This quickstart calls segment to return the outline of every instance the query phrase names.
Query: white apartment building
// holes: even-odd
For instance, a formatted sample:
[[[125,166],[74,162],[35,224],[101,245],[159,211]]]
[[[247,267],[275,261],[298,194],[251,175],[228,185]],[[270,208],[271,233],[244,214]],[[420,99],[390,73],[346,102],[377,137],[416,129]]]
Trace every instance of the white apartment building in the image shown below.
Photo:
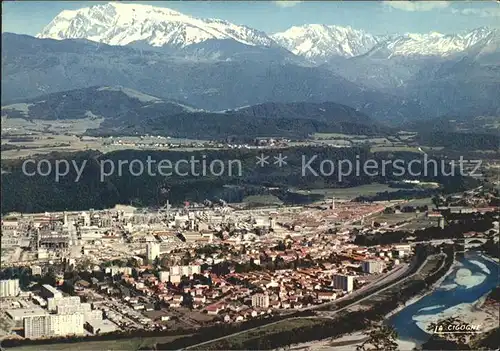
[[[82,313],[76,313],[69,315],[59,315],[55,314],[39,316],[33,316],[25,317],[23,322],[25,338],[32,339],[47,337],[73,335],[84,335],[84,330],[83,328],[84,322]]]
[[[252,296],[252,307],[268,308],[269,306],[269,295],[264,293],[257,293]]]
[[[24,337],[28,339],[34,339],[46,336],[52,336],[51,332],[50,317],[49,315],[37,315],[39,316],[33,315],[35,316],[28,316],[23,319]]]
[[[103,311],[101,310],[95,309],[97,310],[85,311],[83,313],[84,320],[87,324],[87,322],[91,322],[102,321],[103,319]]]
[[[333,274],[333,287],[336,289],[340,289],[346,292],[351,292],[354,288],[354,277],[352,276],[343,275],[339,274],[335,274],[334,276]]]
[[[148,260],[152,261],[156,259],[156,258],[160,256],[160,244],[155,242],[148,242],[146,248],[146,256]]]
[[[362,266],[363,272],[371,274],[377,274],[382,272],[385,266],[386,265],[382,262],[378,260],[370,260],[362,262]]]
[[[49,298],[47,301],[48,305],[47,307],[49,311],[56,311],[58,307],[69,306],[75,306],[80,307],[81,302],[80,301],[80,297],[78,296],[67,296],[69,297]]]
[[[17,296],[20,292],[19,279],[10,279],[8,280],[0,280],[0,297],[12,297]]]
[[[64,304],[66,303],[58,304],[56,302],[56,307],[55,309],[57,314],[66,314],[79,313],[83,313],[91,311],[91,305],[88,303],[82,303]]]
[[[84,329],[85,317],[83,313],[79,312],[78,313],[66,314],[56,314],[34,315],[27,316],[23,318],[24,336],[29,339],[48,337],[72,335],[84,335]],[[98,317],[96,313],[96,319]]]
[[[74,313],[70,314],[59,315],[61,314],[50,315],[51,324],[52,330],[53,335],[57,336],[74,335],[80,335],[84,334],[84,315],[81,313]]]
[[[188,266],[174,266],[170,267],[170,276],[174,276],[177,275],[181,276],[185,275],[186,276],[190,276],[194,274],[200,274],[201,272],[201,266],[199,265],[190,265]]]

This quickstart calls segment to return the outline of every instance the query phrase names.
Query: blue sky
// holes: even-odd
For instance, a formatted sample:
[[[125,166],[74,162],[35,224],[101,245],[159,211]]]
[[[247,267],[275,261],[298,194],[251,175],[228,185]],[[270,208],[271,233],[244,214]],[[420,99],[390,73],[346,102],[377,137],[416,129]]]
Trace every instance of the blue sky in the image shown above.
[[[374,34],[382,34],[412,32],[422,33],[432,31],[451,33],[483,26],[500,28],[500,2],[490,1],[412,1],[373,1],[369,2],[359,1],[328,2],[314,1],[298,1],[286,2],[264,1],[162,1],[146,2],[141,3],[170,8],[192,16],[224,19],[239,24],[244,24],[271,33],[284,30],[291,26],[312,23],[344,25],[359,29],[363,29]],[[62,1],[10,1],[2,3],[2,32],[11,32],[31,35],[35,35],[61,11],[65,9],[76,9],[106,2]]]

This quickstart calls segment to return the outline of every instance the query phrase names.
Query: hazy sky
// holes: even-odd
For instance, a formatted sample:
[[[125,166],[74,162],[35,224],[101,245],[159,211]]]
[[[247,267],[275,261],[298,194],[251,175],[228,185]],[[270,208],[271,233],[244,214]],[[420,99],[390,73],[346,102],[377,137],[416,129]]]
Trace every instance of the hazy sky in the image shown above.
[[[500,1],[373,1],[369,2],[357,1],[330,2],[312,1],[212,1],[151,1],[141,3],[170,8],[192,16],[223,19],[239,24],[244,24],[270,33],[284,30],[291,26],[312,23],[342,25],[365,30],[375,34],[435,31],[445,33],[451,33],[483,26],[500,28]],[[106,2],[62,1],[3,1],[2,6],[2,32],[11,32],[31,35],[35,35],[61,11],[65,9],[76,9]]]

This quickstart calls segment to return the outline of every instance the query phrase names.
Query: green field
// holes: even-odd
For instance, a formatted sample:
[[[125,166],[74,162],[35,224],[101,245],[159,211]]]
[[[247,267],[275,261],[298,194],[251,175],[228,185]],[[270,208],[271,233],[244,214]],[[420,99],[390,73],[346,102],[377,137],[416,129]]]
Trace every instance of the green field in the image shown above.
[[[76,152],[86,150],[97,150],[103,153],[107,153],[115,151],[135,149],[138,150],[158,150],[193,151],[211,149],[207,147],[193,145],[206,142],[202,140],[197,140],[170,138],[165,138],[159,139],[152,136],[148,137],[128,137],[106,138],[81,138],[76,135],[53,134],[45,132],[41,132],[27,136],[33,139],[32,141],[16,141],[14,137],[2,135],[2,143],[19,147],[18,149],[6,150],[2,151],[1,155],[2,159],[12,159],[29,157],[38,154],[47,154],[55,151],[64,152]],[[180,145],[180,147],[170,148],[159,145],[166,143]],[[120,140],[122,144],[117,143]],[[135,145],[133,144],[144,144],[142,145]],[[192,143],[193,146],[188,145]]]
[[[371,153],[372,152],[407,152],[422,153],[419,149],[418,147],[408,146],[390,146],[380,145],[376,145],[370,148]]]
[[[421,153],[418,147],[406,145],[406,142],[410,140],[413,136],[401,135],[391,138],[379,137],[370,137],[363,135],[353,135],[334,133],[316,133],[312,135],[312,140],[326,144],[332,144],[338,146],[343,146],[370,145],[370,152],[410,152]]]
[[[323,318],[313,317],[311,318],[303,318],[289,319],[273,324],[261,327],[250,331],[226,338],[229,343],[235,347],[242,344],[248,340],[260,338],[265,335],[279,333],[277,332],[287,331],[318,325],[329,319]],[[218,345],[218,341],[212,343],[203,345],[198,348],[192,348],[202,350],[209,349],[213,346]]]
[[[407,205],[416,206],[422,206],[426,205],[429,207],[433,207],[432,198],[430,197],[426,198],[416,199],[410,201]]]
[[[18,351],[28,351],[51,350],[64,351],[62,350],[81,351],[98,350],[135,351],[142,347],[151,347],[158,343],[168,343],[180,337],[183,337],[187,335],[182,335],[178,336],[165,336],[138,338],[99,341],[95,341],[72,343],[46,344],[47,345],[33,345],[10,348],[7,350]]]
[[[245,197],[242,201],[243,203],[252,204],[272,205],[275,204],[283,204],[283,203],[278,197],[271,195],[252,195]]]
[[[335,133],[316,133],[311,136],[315,140],[340,139],[360,139],[367,138],[367,136],[363,135],[354,135]]]
[[[367,196],[374,195],[379,192],[383,192],[387,191],[390,192],[397,191],[397,188],[392,188],[385,184],[373,183],[375,184],[368,184],[350,188],[330,188],[307,190],[298,190],[294,192],[301,194],[316,194],[323,195],[326,199],[333,197],[340,199],[349,200],[355,198],[359,196]]]

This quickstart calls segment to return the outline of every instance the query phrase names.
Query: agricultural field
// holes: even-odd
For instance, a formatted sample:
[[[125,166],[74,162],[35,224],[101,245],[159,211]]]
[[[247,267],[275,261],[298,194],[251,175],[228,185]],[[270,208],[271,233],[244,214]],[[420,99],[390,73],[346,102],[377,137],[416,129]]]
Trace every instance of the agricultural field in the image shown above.
[[[375,145],[370,148],[370,151],[375,153],[376,152],[405,152],[422,153],[421,148],[413,146],[400,145],[396,146],[390,145]]]
[[[58,134],[68,134],[81,135],[88,129],[98,128],[104,120],[103,118],[98,118],[92,117],[81,119],[49,120],[36,120],[38,119],[29,120],[21,118],[10,118],[2,117],[2,130],[1,128],[2,137],[6,134],[29,135]]]
[[[30,135],[16,136],[2,135],[2,151],[1,155],[2,159],[22,158],[46,154],[53,152],[74,152],[88,150],[96,150],[105,153],[121,150],[133,149],[142,150],[163,150],[174,149],[180,151],[192,151],[206,149],[203,145],[206,141],[185,139],[149,137],[127,137],[111,138],[91,137],[72,135],[45,133],[34,133]],[[173,148],[164,144],[175,144]]]
[[[419,147],[407,145],[414,139],[415,134],[401,132],[392,137],[371,137],[363,135],[354,135],[334,133],[316,133],[312,136],[312,140],[322,144],[340,147],[359,146],[369,146],[371,152],[410,152],[421,153],[422,151]]]

